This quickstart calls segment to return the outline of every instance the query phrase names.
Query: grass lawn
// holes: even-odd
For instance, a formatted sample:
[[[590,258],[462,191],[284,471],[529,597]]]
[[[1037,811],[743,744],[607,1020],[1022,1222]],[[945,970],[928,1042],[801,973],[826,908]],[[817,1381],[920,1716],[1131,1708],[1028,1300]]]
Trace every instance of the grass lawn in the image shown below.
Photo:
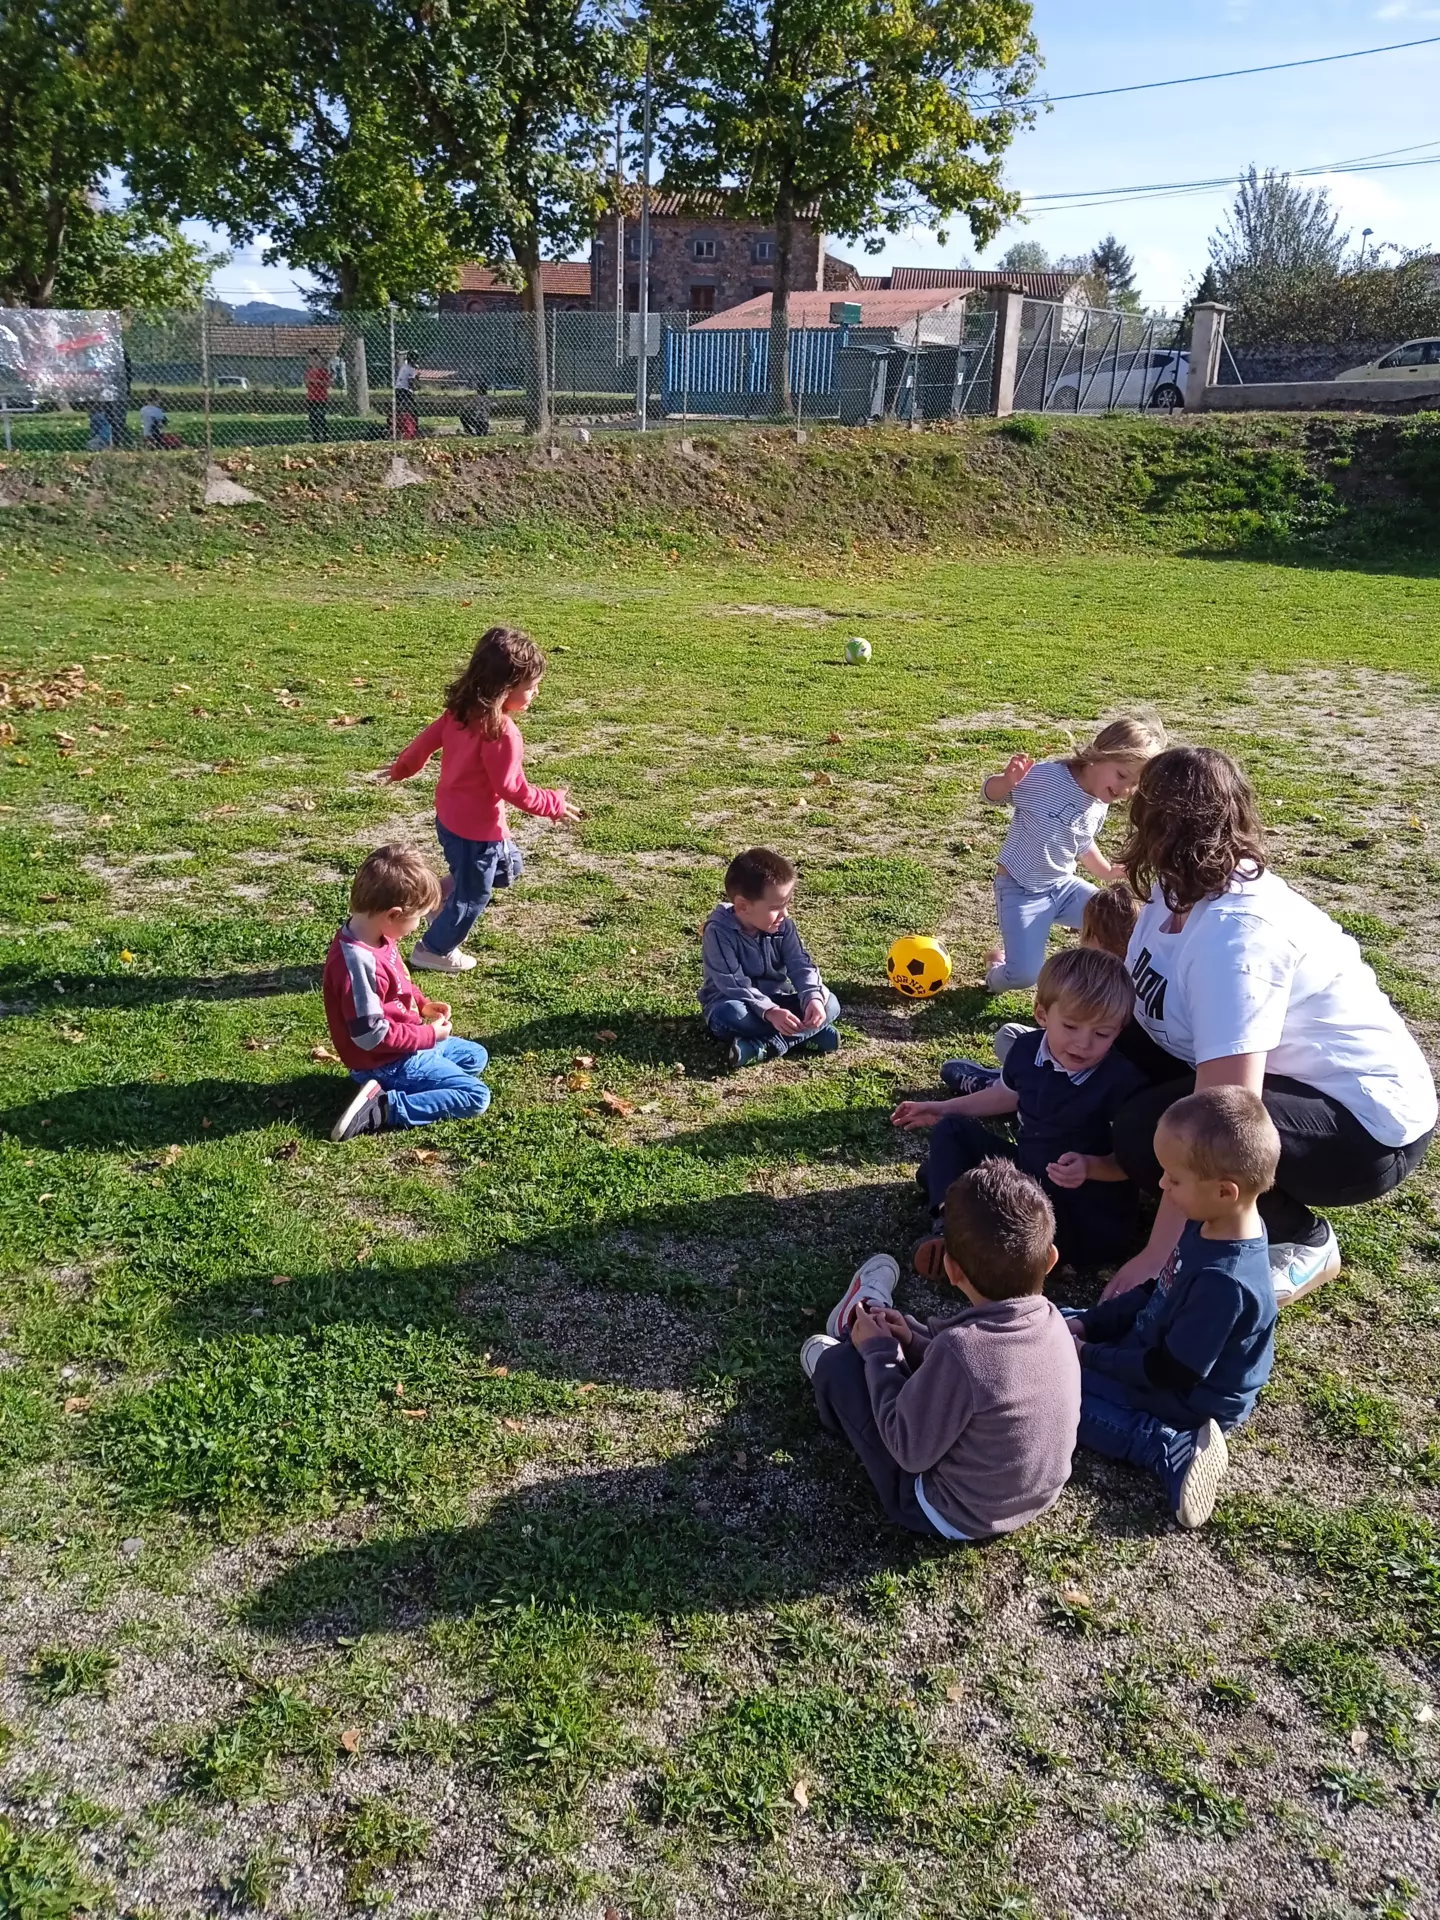
[[[600,547],[585,562],[472,557],[119,568],[21,561],[0,582],[5,679],[0,1167],[0,1607],[0,1914],[275,1912],[623,1916],[1419,1916],[1440,1914],[1440,1751],[1432,1702],[1440,1656],[1440,1235],[1429,1171],[1388,1204],[1339,1215],[1348,1276],[1285,1317],[1277,1377],[1243,1436],[1214,1526],[1183,1537],[1139,1477],[1086,1457],[1047,1522],[985,1551],[939,1552],[883,1531],[856,1464],[818,1431],[795,1357],[861,1257],[919,1231],[911,1148],[885,1116],[1024,1005],[976,991],[1002,816],[979,803],[979,779],[1017,749],[1052,753],[1109,708],[1153,704],[1176,732],[1234,750],[1259,785],[1283,870],[1348,923],[1433,1054],[1440,1008],[1440,581],[1216,558],[1026,556],[812,572],[771,562],[637,559]],[[575,829],[517,823],[531,871],[476,935],[480,967],[450,988],[458,1028],[491,1048],[494,1107],[481,1123],[329,1144],[346,1080],[326,1058],[318,971],[359,857],[387,837],[433,847],[428,783],[382,789],[367,778],[436,711],[443,681],[492,619],[529,626],[551,657],[526,738],[534,778],[571,787],[587,818]],[[801,859],[798,921],[847,1009],[840,1055],[730,1076],[695,1020],[700,928],[729,852],[764,840]],[[953,990],[914,1009],[881,984],[892,937],[939,929],[957,961]],[[839,664],[851,633],[875,646],[868,670]]]

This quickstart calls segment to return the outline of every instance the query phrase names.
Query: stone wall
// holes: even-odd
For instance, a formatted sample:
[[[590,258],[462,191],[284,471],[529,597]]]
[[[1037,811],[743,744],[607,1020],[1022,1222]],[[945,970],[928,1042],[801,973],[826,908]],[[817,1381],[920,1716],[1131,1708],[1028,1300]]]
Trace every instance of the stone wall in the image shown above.
[[[648,303],[651,312],[720,311],[773,290],[774,258],[756,258],[767,243],[773,248],[774,233],[763,222],[666,214],[651,216],[650,231],[652,246]],[[815,290],[823,284],[823,237],[812,224],[796,222],[791,282],[794,291]],[[591,259],[595,307],[612,311],[615,303],[615,223],[607,222],[592,242]],[[638,309],[639,275],[639,219],[627,217],[625,224],[625,305],[630,312]]]
[[[1229,362],[1231,356],[1245,384],[1274,382],[1321,381],[1334,379],[1337,374],[1377,358],[1393,349],[1398,343],[1392,340],[1343,346],[1305,346],[1243,347],[1227,338],[1228,354],[1221,352],[1220,384],[1229,384],[1234,378]]]

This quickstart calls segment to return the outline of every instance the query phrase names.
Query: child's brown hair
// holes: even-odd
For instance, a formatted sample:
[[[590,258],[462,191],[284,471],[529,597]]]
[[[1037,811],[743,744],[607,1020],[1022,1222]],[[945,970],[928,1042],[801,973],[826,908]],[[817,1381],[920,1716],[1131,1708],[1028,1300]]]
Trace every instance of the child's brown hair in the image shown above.
[[[735,856],[727,868],[724,881],[725,896],[733,900],[737,895],[749,901],[760,902],[773,889],[781,889],[791,884],[796,878],[796,868],[786,857],[771,849],[756,846]]]
[[[1232,1084],[1206,1089],[1179,1100],[1166,1109],[1159,1124],[1181,1144],[1189,1170],[1199,1179],[1234,1182],[1243,1197],[1252,1198],[1269,1190],[1274,1183],[1281,1150],[1280,1137],[1258,1093]]]
[[[1040,1292],[1050,1267],[1055,1234],[1054,1208],[1039,1183],[1008,1159],[991,1156],[952,1183],[946,1194],[944,1216],[945,1250],[980,1295],[997,1301]]]
[[[1130,939],[1139,918],[1139,900],[1126,882],[1098,889],[1088,901],[1083,912],[1080,934],[1082,944],[1112,954],[1123,962],[1126,958]]]
[[[442,896],[440,883],[433,870],[420,854],[404,846],[388,843],[371,853],[356,872],[352,884],[349,906],[352,913],[380,914],[395,909],[408,913],[427,913],[439,908]]]
[[[1035,989],[1036,1005],[1047,1012],[1062,1002],[1077,1019],[1112,1020],[1121,1025],[1132,1016],[1134,999],[1133,983],[1124,963],[1111,953],[1093,948],[1071,947],[1051,955],[1043,965]]]
[[[474,723],[485,738],[498,738],[504,725],[503,703],[511,692],[538,682],[545,670],[545,659],[539,648],[522,630],[495,625],[482,635],[464,671],[446,689],[446,711],[463,726]]]

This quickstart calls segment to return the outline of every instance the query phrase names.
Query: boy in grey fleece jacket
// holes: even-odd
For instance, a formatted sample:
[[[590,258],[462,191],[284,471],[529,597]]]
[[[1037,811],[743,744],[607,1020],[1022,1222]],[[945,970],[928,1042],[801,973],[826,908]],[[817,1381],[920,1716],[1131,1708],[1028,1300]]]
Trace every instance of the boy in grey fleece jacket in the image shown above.
[[[711,1032],[728,1041],[731,1065],[742,1066],[807,1045],[819,1052],[833,1052],[841,1042],[834,1024],[840,1012],[838,1000],[827,990],[789,915],[797,880],[794,866],[786,857],[766,848],[755,848],[734,857],[725,873],[726,902],[710,914],[703,932],[703,977],[699,1000]]]
[[[1016,1530],[1049,1510],[1069,1479],[1080,1414],[1080,1371],[1065,1318],[1043,1293],[1044,1280],[1056,1260],[1053,1211],[1041,1185],[1011,1162],[993,1157],[955,1182],[946,1195],[944,1273],[968,1304],[955,1318],[924,1325],[892,1308],[898,1265],[886,1255],[865,1262],[830,1318],[827,1334],[811,1336],[801,1349],[801,1367],[812,1378],[821,1424],[848,1439],[866,1468],[891,1523],[931,1537],[972,1541]]]

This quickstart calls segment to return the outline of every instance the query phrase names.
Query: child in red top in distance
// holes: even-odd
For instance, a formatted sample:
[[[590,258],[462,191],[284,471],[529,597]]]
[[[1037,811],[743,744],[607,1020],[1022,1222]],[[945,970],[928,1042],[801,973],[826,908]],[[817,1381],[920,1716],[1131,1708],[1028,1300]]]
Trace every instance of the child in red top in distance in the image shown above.
[[[519,630],[493,626],[482,636],[466,669],[447,690],[445,712],[408,745],[381,777],[398,782],[416,775],[439,749],[441,768],[436,797],[436,831],[453,880],[453,891],[410,956],[413,967],[451,973],[467,972],[477,963],[461,947],[498,887],[511,885],[524,870],[519,851],[507,837],[507,803],[544,819],[579,819],[564,790],[534,787],[524,775],[522,739],[513,717],[531,706],[546,666],[540,650]]]
[[[352,884],[350,916],[332,941],[322,976],[322,991],[331,1040],[359,1088],[331,1131],[337,1142],[385,1127],[413,1127],[444,1118],[478,1117],[489,1106],[490,1092],[478,1077],[489,1059],[484,1047],[452,1035],[450,1005],[417,994],[396,943],[415,930],[422,915],[440,905],[440,886],[432,870],[416,852],[394,845],[380,848],[363,863]]]

